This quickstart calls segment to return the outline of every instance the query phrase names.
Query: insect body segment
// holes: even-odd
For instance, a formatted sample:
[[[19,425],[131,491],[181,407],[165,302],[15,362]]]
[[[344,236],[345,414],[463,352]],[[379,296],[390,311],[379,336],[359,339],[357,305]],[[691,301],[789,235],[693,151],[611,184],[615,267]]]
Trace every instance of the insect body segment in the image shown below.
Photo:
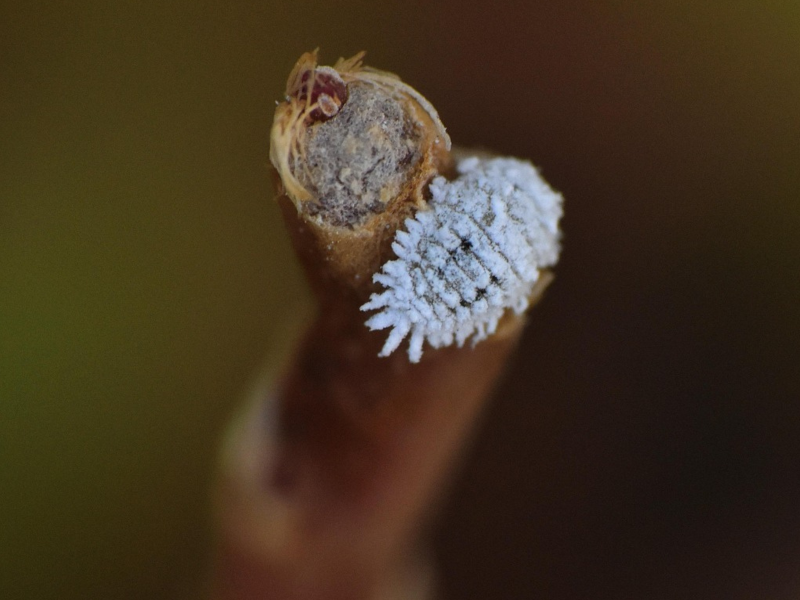
[[[373,279],[386,289],[372,296],[360,309],[381,311],[367,320],[366,325],[373,330],[392,328],[380,355],[387,356],[410,334],[408,354],[412,362],[420,361],[424,341],[437,348],[457,343],[460,347],[469,338],[475,343],[494,333],[499,320],[508,308],[519,314],[527,308],[531,291],[539,276],[540,269],[556,263],[560,249],[558,223],[562,213],[562,198],[547,185],[530,163],[510,158],[481,159],[473,157],[462,160],[458,165],[459,177],[451,182],[439,176],[431,182],[429,207],[405,222],[406,231],[398,231],[392,247],[398,258],[386,263]]]

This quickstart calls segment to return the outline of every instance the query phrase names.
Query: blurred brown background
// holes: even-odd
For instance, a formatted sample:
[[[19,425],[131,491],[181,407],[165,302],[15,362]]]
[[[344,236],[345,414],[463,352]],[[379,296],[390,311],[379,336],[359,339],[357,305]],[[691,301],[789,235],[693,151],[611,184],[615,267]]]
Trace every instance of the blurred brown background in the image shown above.
[[[170,598],[186,592],[204,569],[208,479],[224,422],[266,354],[283,346],[283,323],[296,320],[304,287],[278,220],[267,175],[268,129],[288,71],[300,53],[319,45],[326,61],[367,48],[370,64],[399,73],[435,103],[454,140],[532,158],[566,198],[564,253],[555,284],[534,314],[522,348],[475,439],[436,538],[444,588],[452,599],[516,598],[787,599],[800,596],[800,4],[791,1],[408,2],[276,2],[2,3],[0,21],[0,598]]]

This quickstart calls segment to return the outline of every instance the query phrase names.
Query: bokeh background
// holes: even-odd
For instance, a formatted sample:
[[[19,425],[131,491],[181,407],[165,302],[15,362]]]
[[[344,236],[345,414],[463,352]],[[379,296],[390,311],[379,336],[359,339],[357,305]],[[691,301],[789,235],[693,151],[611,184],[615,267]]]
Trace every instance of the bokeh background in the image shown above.
[[[306,292],[273,205],[267,171],[269,126],[288,71],[301,52],[320,46],[327,61],[366,48],[370,64],[399,73],[434,102],[455,141],[531,158],[566,199],[564,252],[555,283],[532,319],[523,346],[477,432],[436,535],[444,591],[453,599],[518,598],[779,599],[800,598],[800,3],[789,0],[483,2],[387,0],[331,2],[3,2],[0,14],[0,598],[169,598],[186,594],[202,576],[209,541],[207,485],[223,426],[264,357],[286,345],[286,328],[307,310]]]

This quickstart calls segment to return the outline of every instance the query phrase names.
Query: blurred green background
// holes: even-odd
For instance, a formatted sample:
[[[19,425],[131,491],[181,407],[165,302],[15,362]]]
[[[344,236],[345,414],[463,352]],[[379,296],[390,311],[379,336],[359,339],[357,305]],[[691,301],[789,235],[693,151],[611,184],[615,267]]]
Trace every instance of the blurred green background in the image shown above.
[[[800,593],[800,82],[800,3],[789,1],[420,2],[274,2],[2,3],[0,21],[0,598],[167,598],[188,594],[202,577],[209,538],[207,491],[219,435],[263,357],[285,345],[285,326],[305,310],[305,289],[272,203],[267,171],[268,129],[288,71],[301,53],[320,45],[324,62],[366,48],[370,64],[399,73],[435,103],[455,142],[532,158],[566,198],[565,248],[556,283],[535,313],[520,352],[482,426],[436,537],[445,590],[452,598],[797,598]]]

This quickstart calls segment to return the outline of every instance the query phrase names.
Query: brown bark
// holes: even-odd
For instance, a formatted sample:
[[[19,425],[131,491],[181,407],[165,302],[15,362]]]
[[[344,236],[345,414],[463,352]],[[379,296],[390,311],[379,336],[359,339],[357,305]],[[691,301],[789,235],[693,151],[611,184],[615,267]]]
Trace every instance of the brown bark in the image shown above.
[[[270,598],[284,600],[407,598],[423,592],[422,571],[414,568],[425,523],[442,490],[450,468],[520,334],[524,319],[509,314],[494,335],[474,347],[427,349],[420,363],[412,365],[403,351],[378,358],[386,333],[368,331],[360,307],[373,289],[372,276],[391,255],[390,241],[405,217],[424,204],[426,183],[436,174],[448,170],[451,162],[435,112],[406,87],[399,87],[401,101],[424,133],[419,137],[422,155],[414,171],[404,181],[400,195],[348,227],[330,223],[319,209],[308,204],[318,201],[285,173],[303,156],[303,145],[287,137],[286,114],[295,119],[291,128],[319,127],[319,109],[308,100],[320,94],[301,82],[314,80],[316,55],[304,56],[290,77],[287,102],[279,108],[272,143],[290,143],[291,149],[272,147],[280,205],[296,250],[312,284],[320,310],[282,374],[268,386],[258,390],[231,432],[224,456],[217,503],[221,532],[214,591],[219,599]],[[324,88],[346,97],[334,74],[322,71]],[[323,101],[323,107],[333,120],[344,103],[339,97]],[[363,73],[346,60],[343,78],[349,85]],[[537,295],[550,279],[544,275]]]

